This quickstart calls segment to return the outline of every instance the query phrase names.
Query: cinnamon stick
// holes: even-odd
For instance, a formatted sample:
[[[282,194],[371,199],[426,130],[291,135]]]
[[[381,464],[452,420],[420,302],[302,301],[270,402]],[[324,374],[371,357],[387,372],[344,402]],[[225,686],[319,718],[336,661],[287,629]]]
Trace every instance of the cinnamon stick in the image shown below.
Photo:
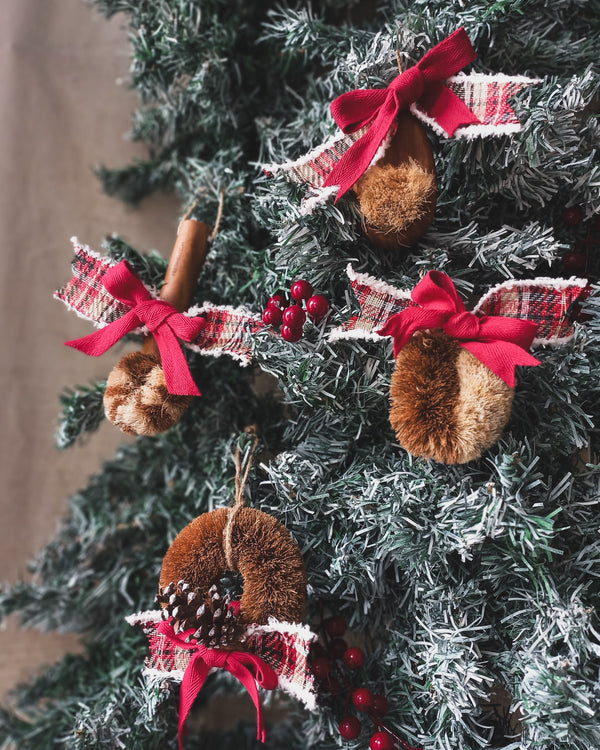
[[[198,279],[209,249],[212,228],[204,222],[190,219],[186,219],[181,222],[165,276],[165,280],[159,295],[160,299],[171,304],[180,312],[185,312],[192,302]],[[143,342],[142,353],[153,355],[160,361],[160,356],[156,342],[152,335],[148,335]]]

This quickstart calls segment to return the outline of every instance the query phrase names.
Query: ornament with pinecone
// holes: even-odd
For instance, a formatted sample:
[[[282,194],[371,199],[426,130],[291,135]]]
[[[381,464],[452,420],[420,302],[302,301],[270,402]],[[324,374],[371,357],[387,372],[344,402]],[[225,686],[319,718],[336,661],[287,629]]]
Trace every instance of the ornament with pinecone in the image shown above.
[[[164,620],[171,616],[174,632],[179,633],[195,628],[195,632],[188,635],[186,641],[194,640],[208,648],[235,648],[244,640],[242,624],[229,594],[223,595],[215,584],[208,591],[207,600],[204,602],[198,591],[181,579],[176,585],[173,581],[165,587],[161,587],[155,599],[163,608]]]

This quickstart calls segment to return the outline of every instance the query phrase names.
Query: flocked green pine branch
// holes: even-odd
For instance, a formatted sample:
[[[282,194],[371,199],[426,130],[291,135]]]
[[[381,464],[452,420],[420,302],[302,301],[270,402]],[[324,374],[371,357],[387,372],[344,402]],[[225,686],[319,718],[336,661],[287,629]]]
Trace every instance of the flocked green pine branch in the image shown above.
[[[368,652],[361,682],[390,697],[390,723],[410,742],[425,749],[582,750],[600,745],[599,521],[600,288],[594,287],[572,343],[535,350],[542,366],[520,370],[512,415],[502,439],[478,460],[457,468],[415,459],[397,445],[388,422],[388,391],[393,366],[390,342],[328,341],[327,333],[357,309],[344,272],[347,264],[407,290],[433,267],[448,272],[471,299],[504,279],[563,274],[561,257],[593,233],[600,204],[598,164],[599,16],[596,2],[386,0],[375,7],[331,1],[305,6],[193,0],[97,0],[104,13],[127,13],[132,45],[132,81],[142,100],[131,134],[149,146],[147,162],[101,174],[108,190],[134,200],[159,187],[174,186],[196,218],[212,222],[222,193],[225,211],[194,300],[245,305],[259,313],[272,293],[303,276],[333,303],[329,320],[307,325],[304,338],[293,346],[265,330],[253,342],[256,364],[276,378],[280,391],[258,397],[254,370],[193,354],[190,366],[204,394],[170,433],[126,446],[75,496],[59,534],[32,562],[33,581],[6,588],[0,599],[1,613],[18,613],[27,625],[84,633],[88,657],[69,657],[17,695],[18,709],[0,713],[4,748],[176,747],[177,687],[166,681],[145,683],[139,678],[147,645],[122,619],[134,610],[152,607],[162,556],[178,531],[199,513],[230,504],[233,490],[232,448],[246,425],[258,423],[264,452],[252,471],[250,503],[282,520],[298,541],[307,563],[310,618],[323,607],[343,615]],[[472,69],[541,78],[513,102],[524,129],[516,136],[459,141],[431,137],[441,193],[433,227],[408,253],[395,255],[376,251],[362,235],[360,214],[350,198],[320,206],[308,217],[299,210],[306,189],[263,175],[258,164],[299,157],[336,130],[328,109],[331,99],[351,87],[386,84],[395,74],[397,47],[409,64],[462,24],[480,54]],[[315,715],[296,709],[269,726],[268,747],[338,749],[340,706],[324,695]],[[100,418],[101,384],[65,397],[60,433],[66,447]],[[254,747],[253,726],[243,722],[213,734],[202,729],[186,739],[186,747]],[[160,287],[165,263],[112,238],[105,250],[129,260],[147,283]],[[218,675],[201,691],[200,707],[239,688]],[[568,228],[560,217],[565,207],[579,205],[585,221]],[[588,271],[596,281],[600,268],[592,246]],[[347,748],[367,747],[368,731]]]

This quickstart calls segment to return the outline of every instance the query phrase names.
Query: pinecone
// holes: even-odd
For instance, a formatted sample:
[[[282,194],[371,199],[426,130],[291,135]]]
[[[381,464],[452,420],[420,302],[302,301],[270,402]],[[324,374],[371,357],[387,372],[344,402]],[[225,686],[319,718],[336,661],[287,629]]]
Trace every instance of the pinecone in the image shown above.
[[[171,583],[164,588],[160,588],[155,601],[163,606],[163,618],[173,617],[173,628],[176,633],[196,628],[195,633],[189,635],[186,640],[194,640],[209,648],[229,646],[234,641],[239,643],[242,639],[243,627],[238,616],[230,609],[231,597],[228,593],[224,597],[215,584],[208,591],[208,603],[203,602],[198,590],[193,590],[189,584],[181,579],[177,584]]]

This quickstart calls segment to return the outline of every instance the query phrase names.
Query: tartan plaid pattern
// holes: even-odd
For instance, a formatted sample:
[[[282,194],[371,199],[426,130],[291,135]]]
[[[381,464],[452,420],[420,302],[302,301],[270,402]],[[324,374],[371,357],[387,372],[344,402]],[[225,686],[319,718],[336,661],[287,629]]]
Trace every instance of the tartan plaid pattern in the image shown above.
[[[586,279],[568,279],[539,278],[525,281],[512,281],[496,286],[484,295],[472,311],[479,316],[503,316],[533,321],[538,324],[538,331],[533,344],[564,343],[574,335],[574,325],[571,319],[574,305],[587,296],[590,287]],[[346,271],[351,281],[351,286],[360,306],[360,312],[332,331],[329,337],[331,341],[347,338],[359,338],[378,340],[382,338],[374,332],[383,326],[391,316],[414,304],[408,291],[399,290],[371,276],[355,273],[349,265]]]
[[[311,643],[315,636],[307,627],[272,621],[268,626],[252,625],[248,627],[244,650],[259,656],[278,674],[279,682],[278,687],[302,701],[310,710],[316,708],[316,695],[315,678],[308,666],[308,657]],[[166,677],[180,680],[192,657],[194,651],[180,648],[172,643],[167,637],[156,632],[158,624],[162,621],[161,611],[147,611],[128,617],[127,621],[132,625],[142,627],[149,641],[150,653],[145,661],[146,669],[153,671],[164,672]]]
[[[453,76],[445,82],[446,86],[463,101],[482,123],[458,128],[454,137],[468,137],[474,135],[498,135],[504,133],[516,132],[521,129],[520,123],[509,102],[510,98],[516,95],[520,90],[537,82],[536,79],[528,79],[521,76],[512,77],[501,75],[470,74]],[[420,119],[429,124],[433,124],[430,118],[414,104],[411,110]]]
[[[282,624],[281,630],[267,626],[266,628],[259,626],[251,630],[248,636],[247,645],[249,651],[259,656],[272,667],[279,677],[279,685],[283,690],[299,699],[309,708],[314,710],[316,706],[316,690],[314,674],[309,669],[308,660],[311,643],[315,636],[306,628],[289,632],[284,629],[286,625]]]
[[[374,332],[383,326],[390,317],[415,304],[410,297],[410,292],[399,290],[369,275],[356,273],[349,264],[347,268],[347,273],[350,279],[352,289],[360,307],[360,311],[330,333],[329,339],[334,340],[352,338],[360,338],[378,340],[382,338]]]
[[[145,663],[148,668],[163,672],[185,672],[192,655],[191,651],[177,647],[165,636],[156,632],[157,622],[144,624],[144,631],[149,640],[150,651],[150,655],[146,658]]]
[[[72,238],[75,253],[75,257],[72,265],[73,277],[65,286],[55,292],[54,296],[62,301],[80,316],[102,327],[120,318],[130,310],[129,306],[109,294],[102,284],[103,275],[117,263],[94,252],[87,246],[81,245],[76,238]],[[202,315],[207,319],[207,325],[199,338],[192,343],[180,342],[185,346],[202,354],[217,356],[224,353],[239,361],[243,365],[249,364],[252,360],[250,338],[265,326],[260,317],[240,307],[218,306],[206,303],[200,308],[191,308],[187,314],[195,316]],[[140,327],[138,332],[147,332],[146,327]],[[151,290],[152,297],[158,296]]]
[[[269,177],[279,171],[283,171],[288,181],[300,184],[306,183],[315,188],[321,188],[335,165],[352,145],[368,131],[368,125],[352,133],[346,134],[339,130],[339,135],[328,141],[294,162],[288,162],[281,165],[265,165],[264,170]]]
[[[493,135],[516,132],[521,128],[518,118],[509,103],[510,98],[523,88],[536,83],[536,79],[528,79],[522,76],[510,77],[502,74],[496,75],[473,74],[453,76],[444,83],[450,90],[462,99],[482,123],[459,128],[453,137],[467,137]],[[343,155],[368,129],[367,126],[351,134],[343,134],[340,130],[338,135],[295,161],[276,165],[264,165],[263,170],[270,176],[282,171],[288,181],[300,184],[307,184],[316,189],[321,188],[326,178]],[[411,110],[415,116],[435,129],[443,133],[435,121],[419,109],[416,105],[412,105]]]
[[[201,308],[190,308],[188,315],[202,315],[207,320],[207,324],[200,337],[190,344],[186,344],[189,348],[202,354],[217,356],[224,353],[229,355],[244,365],[250,364],[252,357],[250,339],[265,326],[261,318],[240,307],[235,309],[228,306],[217,306],[205,303]]]
[[[75,255],[72,265],[73,277],[65,286],[55,292],[54,296],[64,302],[68,307],[82,317],[93,322],[102,327],[122,317],[130,309],[127,305],[116,299],[106,291],[102,283],[103,276],[116,262],[100,256],[92,251],[87,245],[81,245],[76,238],[72,238]]]
[[[589,289],[588,281],[581,279],[572,279],[568,280],[545,278],[528,281],[509,282],[493,288],[481,299],[473,311],[478,315],[504,316],[529,320],[538,324],[538,331],[534,343],[560,343],[566,341],[574,335],[574,327],[571,317],[575,303],[585,298]]]

